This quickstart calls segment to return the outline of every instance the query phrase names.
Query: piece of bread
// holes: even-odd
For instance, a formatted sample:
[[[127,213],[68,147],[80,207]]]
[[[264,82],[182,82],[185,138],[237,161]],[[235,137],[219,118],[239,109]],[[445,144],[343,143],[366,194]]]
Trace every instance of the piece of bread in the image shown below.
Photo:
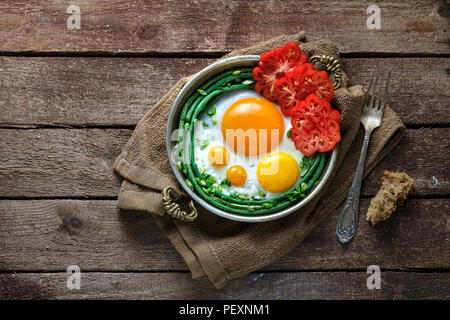
[[[376,195],[372,199],[366,215],[366,220],[371,222],[374,225],[389,218],[397,208],[398,205],[403,206],[405,200],[412,189],[415,181],[403,172],[392,172],[384,170],[381,177],[381,186]]]

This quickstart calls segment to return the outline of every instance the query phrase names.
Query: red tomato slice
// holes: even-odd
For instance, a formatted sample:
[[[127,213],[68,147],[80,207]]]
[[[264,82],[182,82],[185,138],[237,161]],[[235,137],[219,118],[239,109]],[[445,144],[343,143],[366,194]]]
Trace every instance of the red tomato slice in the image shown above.
[[[302,100],[312,91],[311,84],[305,82],[308,77],[312,77],[312,73],[314,72],[314,68],[310,63],[306,63],[296,67],[285,74],[285,76],[276,81],[274,88],[278,103],[279,103],[282,111],[285,116],[289,116],[290,110],[294,107]],[[300,85],[300,82],[304,84],[305,85]],[[293,90],[293,88],[297,88],[297,90]]]
[[[276,101],[277,99],[274,89],[274,85],[277,80],[283,77],[285,73],[293,68],[306,62],[308,58],[306,55],[302,55],[300,47],[295,43],[289,43],[282,47],[278,47],[262,54],[259,61],[258,66],[253,69],[253,77],[256,82],[255,86],[255,90],[262,93],[265,98],[272,101]]]
[[[290,113],[292,116],[291,122],[292,126],[290,139],[294,142],[297,149],[307,156],[312,155],[315,151],[326,152],[332,150],[336,144],[341,140],[339,124],[340,116],[339,112],[331,107],[331,105],[326,101],[319,99],[315,94],[311,94],[292,109]]]
[[[275,93],[278,102],[284,115],[288,116],[290,114],[290,110],[309,95],[313,93],[322,100],[329,101],[331,100],[334,94],[334,88],[325,71],[317,72],[311,64],[307,63],[306,64],[300,65],[285,73],[284,77],[276,81],[274,87]]]
[[[330,80],[326,71],[320,71],[315,73],[312,79],[312,81],[317,87],[315,90],[315,94],[316,94],[318,98],[329,102],[333,98],[334,92],[334,87]]]

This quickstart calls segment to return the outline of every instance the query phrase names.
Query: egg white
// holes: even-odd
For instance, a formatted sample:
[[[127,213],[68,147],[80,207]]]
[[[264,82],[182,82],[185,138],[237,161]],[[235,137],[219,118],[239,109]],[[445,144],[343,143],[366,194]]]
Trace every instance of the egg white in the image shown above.
[[[247,176],[246,183],[242,186],[222,187],[222,192],[228,195],[234,192],[245,195],[249,197],[258,197],[259,189],[266,194],[265,198],[269,199],[279,195],[263,190],[259,183],[257,176],[257,166],[262,159],[269,154],[279,152],[283,152],[292,156],[297,162],[301,161],[303,154],[295,148],[293,141],[287,137],[287,133],[291,128],[290,118],[284,116],[281,112],[279,105],[275,103],[284,119],[284,131],[282,140],[277,148],[273,149],[268,153],[262,155],[252,156],[248,156],[237,154],[227,146],[221,131],[221,125],[223,117],[227,109],[234,103],[239,100],[250,97],[261,98],[266,99],[261,95],[254,91],[246,89],[239,89],[225,94],[215,103],[217,124],[212,126],[211,117],[204,112],[199,120],[209,125],[205,128],[200,122],[195,126],[194,135],[194,145],[195,163],[199,169],[204,168],[207,173],[215,177],[219,183],[226,178],[226,172],[228,168],[234,165],[242,166],[246,170]],[[220,168],[212,166],[208,159],[208,155],[210,148],[215,146],[223,146],[227,148],[230,156],[228,164]],[[202,148],[206,143],[207,147]]]

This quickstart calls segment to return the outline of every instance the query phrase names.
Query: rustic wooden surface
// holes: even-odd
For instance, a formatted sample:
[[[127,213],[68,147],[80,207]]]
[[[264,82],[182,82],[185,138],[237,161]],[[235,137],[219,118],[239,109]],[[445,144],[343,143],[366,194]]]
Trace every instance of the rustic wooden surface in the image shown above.
[[[366,9],[374,1],[190,1],[78,1],[82,15],[82,30],[66,30],[66,1],[54,0],[43,3],[24,1],[1,1],[0,9],[0,299],[104,299],[113,298],[142,299],[356,299],[450,299],[450,119],[448,115],[450,99],[449,1],[376,1],[382,12],[382,30],[367,30]],[[367,178],[363,186],[360,210],[364,212],[378,187],[381,169],[405,169],[417,182],[410,200],[388,221],[373,228],[360,218],[357,238],[346,247],[337,243],[334,231],[339,209],[322,222],[300,246],[272,265],[231,282],[223,290],[216,290],[205,278],[193,281],[184,262],[148,215],[134,212],[121,212],[115,206],[121,179],[111,171],[111,166],[139,119],[179,77],[198,71],[224,53],[283,33],[305,30],[309,39],[325,38],[336,42],[342,52],[344,67],[352,84],[366,84],[372,71],[381,66],[392,68],[394,75],[391,90],[391,105],[407,125],[407,135]],[[74,263],[83,270],[81,290],[68,290],[66,268]],[[368,265],[379,265],[382,271],[382,290],[367,290]]]

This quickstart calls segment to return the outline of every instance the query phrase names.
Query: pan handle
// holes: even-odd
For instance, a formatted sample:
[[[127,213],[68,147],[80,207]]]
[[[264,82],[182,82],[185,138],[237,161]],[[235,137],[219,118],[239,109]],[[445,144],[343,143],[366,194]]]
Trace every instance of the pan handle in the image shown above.
[[[319,62],[325,66],[327,71],[332,74],[334,75],[334,89],[336,89],[340,88],[342,81],[342,68],[340,63],[338,59],[330,56],[322,55],[315,55],[309,58],[310,63],[314,65],[317,62]]]
[[[188,197],[185,193],[174,187],[168,186],[162,190],[162,200],[164,209],[167,214],[174,218],[178,219],[182,221],[189,221],[187,222],[194,221],[197,217],[198,213],[196,208],[195,208],[193,200],[189,201],[189,206],[191,210],[189,214],[185,211],[181,210],[180,205],[176,201],[183,197]]]

